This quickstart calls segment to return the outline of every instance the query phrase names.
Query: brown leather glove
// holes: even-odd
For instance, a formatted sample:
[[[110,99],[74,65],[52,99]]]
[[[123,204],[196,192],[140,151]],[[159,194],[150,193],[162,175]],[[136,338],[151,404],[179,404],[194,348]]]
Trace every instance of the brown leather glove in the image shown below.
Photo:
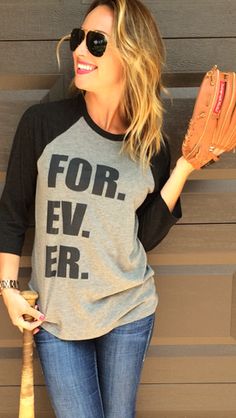
[[[220,157],[214,154],[215,149],[223,152],[235,149],[236,145],[236,72],[221,72],[215,64],[214,67],[206,73],[202,81],[196,100],[192,117],[190,120],[187,132],[182,145],[182,153],[185,159],[191,163],[195,169],[199,169],[213,161],[217,161]]]

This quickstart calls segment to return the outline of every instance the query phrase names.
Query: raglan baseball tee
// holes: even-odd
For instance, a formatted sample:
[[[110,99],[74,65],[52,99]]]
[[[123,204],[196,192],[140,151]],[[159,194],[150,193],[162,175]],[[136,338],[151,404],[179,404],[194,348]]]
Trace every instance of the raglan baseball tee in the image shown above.
[[[103,335],[115,327],[147,316],[155,311],[158,301],[154,278],[154,271],[148,263],[146,253],[157,245],[181,216],[180,199],[176,204],[172,214],[159,193],[170,174],[170,156],[168,146],[163,145],[160,152],[152,157],[152,165],[144,173],[138,162],[134,162],[126,153],[119,153],[125,134],[115,134],[105,131],[95,123],[88,113],[84,96],[80,93],[72,98],[46,103],[34,104],[23,113],[16,130],[9,160],[5,185],[0,202],[0,252],[4,252],[21,255],[29,219],[30,206],[35,203],[35,234],[31,260],[32,268],[29,287],[39,293],[38,303],[40,311],[47,315],[42,327],[61,339],[75,340],[93,338]]]

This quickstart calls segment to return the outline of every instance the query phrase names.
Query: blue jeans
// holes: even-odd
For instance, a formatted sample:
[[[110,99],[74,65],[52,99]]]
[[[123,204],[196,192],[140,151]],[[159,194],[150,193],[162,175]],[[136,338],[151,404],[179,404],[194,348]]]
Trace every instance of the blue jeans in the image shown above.
[[[134,418],[137,391],[145,358],[152,336],[156,312],[136,321],[116,327],[109,332],[99,337],[85,340],[61,340],[42,328],[34,335],[34,339],[50,400],[57,418]]]

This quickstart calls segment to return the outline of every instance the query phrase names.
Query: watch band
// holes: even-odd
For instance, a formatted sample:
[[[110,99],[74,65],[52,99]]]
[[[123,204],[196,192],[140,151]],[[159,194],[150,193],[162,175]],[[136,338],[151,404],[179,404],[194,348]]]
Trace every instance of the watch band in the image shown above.
[[[20,290],[19,286],[19,282],[16,278],[16,280],[10,279],[3,279],[1,280],[0,281],[0,296],[2,293],[2,289],[9,288],[14,288]]]

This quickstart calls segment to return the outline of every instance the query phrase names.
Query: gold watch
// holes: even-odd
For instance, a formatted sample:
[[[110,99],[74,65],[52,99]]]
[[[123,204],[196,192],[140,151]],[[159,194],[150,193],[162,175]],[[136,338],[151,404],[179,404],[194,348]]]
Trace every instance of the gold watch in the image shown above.
[[[19,285],[19,281],[17,280],[7,279],[4,279],[0,280],[0,295],[2,295],[2,290],[6,288],[14,288],[20,290]]]

